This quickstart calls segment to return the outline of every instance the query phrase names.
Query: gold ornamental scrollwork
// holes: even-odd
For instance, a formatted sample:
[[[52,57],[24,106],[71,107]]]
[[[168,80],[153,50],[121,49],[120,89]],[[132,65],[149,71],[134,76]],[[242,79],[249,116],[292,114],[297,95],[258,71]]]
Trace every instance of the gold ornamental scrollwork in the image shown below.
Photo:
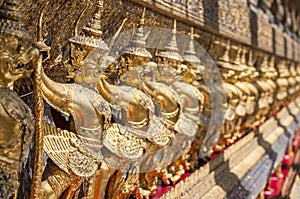
[[[34,118],[30,109],[17,95],[13,90],[14,82],[21,78],[30,77],[34,69],[34,65],[37,64],[40,51],[36,48],[32,46],[28,47],[31,39],[22,22],[22,15],[19,9],[19,1],[12,1],[6,0],[1,2],[0,11],[0,26],[0,38],[1,42],[0,49],[0,81],[1,103],[1,118],[0,135],[1,142],[1,164],[0,168],[1,172],[1,183],[3,187],[1,190],[1,197],[6,198],[16,198],[18,194],[19,183],[20,174],[21,170],[24,165],[24,160],[27,149],[31,141],[32,136],[34,132]]]
[[[151,61],[152,55],[146,48],[146,41],[149,34],[144,30],[145,10],[142,15],[141,19],[128,44],[121,49],[121,56],[117,60],[109,55],[111,46],[121,29],[122,25],[116,35],[108,45],[102,40],[101,23],[100,19],[103,3],[99,1],[94,15],[81,34],[76,33],[70,40],[72,58],[69,67],[75,82],[74,84],[61,84],[53,81],[45,73],[42,67],[38,67],[37,74],[40,74],[39,86],[47,103],[55,109],[70,118],[70,125],[66,131],[45,123],[44,134],[44,149],[51,160],[46,169],[47,173],[42,184],[46,197],[74,197],[80,192],[79,186],[84,186],[84,196],[90,198],[96,195],[102,198],[108,188],[107,198],[120,198],[129,197],[137,188],[140,193],[154,192],[157,181],[156,174],[143,175],[138,173],[148,169],[153,170],[159,161],[157,158],[163,158],[161,165],[174,161],[179,155],[173,155],[171,151],[155,152],[169,146],[175,147],[182,142],[181,147],[185,155],[190,149],[192,136],[204,133],[200,117],[205,105],[205,96],[198,89],[205,86],[200,84],[196,87],[187,82],[201,80],[201,75],[195,67],[191,78],[186,71],[195,64],[201,65],[201,61],[197,58],[193,43],[193,32],[184,58],[180,55],[177,47],[176,20],[171,35],[170,43],[154,56],[157,57]],[[169,168],[174,168],[176,172],[175,183],[189,166],[182,166],[187,159],[183,158]],[[137,185],[144,182],[140,178],[149,182],[149,186],[139,190]],[[198,143],[202,143],[204,136],[198,136]],[[154,153],[146,157],[145,153]],[[149,72],[155,76],[148,76]],[[208,143],[216,141],[207,140]],[[135,161],[142,157],[141,161]],[[128,168],[128,162],[132,162]],[[159,153],[165,154],[160,157]],[[128,176],[124,179],[126,172]],[[93,185],[100,185],[100,188]],[[92,79],[96,77],[96,82]]]
[[[185,56],[181,57],[177,44],[176,21],[168,44],[152,60],[152,55],[146,48],[146,40],[149,34],[144,32],[145,10],[128,46],[123,48],[121,57],[117,60],[108,54],[125,21],[108,46],[102,39],[101,24],[100,20],[104,2],[99,1],[93,17],[80,35],[75,30],[75,36],[70,39],[71,49],[71,61],[68,66],[71,77],[81,84],[59,84],[47,76],[43,68],[43,63],[51,50],[42,42],[43,12],[44,7],[41,11],[38,27],[38,41],[27,49],[19,46],[17,37],[29,38],[27,32],[23,30],[22,26],[15,26],[21,28],[8,33],[14,35],[4,39],[1,60],[9,60],[1,63],[1,86],[5,88],[12,88],[14,80],[24,77],[29,77],[35,68],[34,81],[35,113],[35,145],[33,181],[31,188],[31,198],[43,197],[49,198],[72,197],[78,195],[82,186],[85,197],[91,198],[97,195],[102,199],[109,183],[110,190],[107,196],[112,198],[119,197],[127,197],[137,189],[141,194],[148,193],[153,194],[157,181],[156,174],[162,178],[170,178],[155,172],[148,175],[138,174],[141,170],[140,165],[133,165],[129,168],[111,169],[110,165],[127,165],[128,160],[134,161],[146,153],[150,153],[163,148],[170,144],[174,147],[184,140],[182,147],[185,155],[190,149],[191,140],[185,140],[203,132],[200,116],[204,108],[205,100],[205,94],[198,90],[204,86],[196,82],[201,79],[201,73],[197,73],[193,64],[201,65],[201,61],[197,58],[193,43],[193,31]],[[70,118],[68,129],[63,130],[43,121],[44,109],[43,98],[51,107]],[[174,184],[184,173],[185,157],[170,166],[175,171],[173,179]],[[179,155],[174,155],[169,149],[162,157],[164,162],[173,162]],[[139,161],[141,163],[159,163],[159,154]],[[50,159],[42,179],[43,165],[43,151],[45,151]],[[3,2],[4,10],[8,5],[18,9],[18,2]],[[146,187],[139,189],[137,185],[145,182],[139,178],[151,183]],[[98,77],[97,82],[90,82],[89,72],[93,72],[92,77]],[[89,59],[89,54],[97,55],[98,62]],[[123,179],[125,173],[130,173],[127,179]],[[147,76],[146,72],[152,72],[154,76]],[[203,140],[203,136],[198,136],[200,144]],[[18,175],[13,178],[18,185]],[[187,82],[194,82],[198,88]],[[78,21],[84,13],[86,7],[80,15]],[[11,29],[16,24],[12,20]],[[188,74],[189,66],[193,72]],[[145,167],[153,170],[154,166]],[[108,180],[115,177],[115,182]],[[24,69],[17,65],[25,65]],[[98,49],[93,54],[92,49]],[[18,53],[19,57],[12,54]],[[189,167],[186,163],[185,170]]]
[[[50,46],[53,38],[44,30],[49,20],[43,20],[44,12],[49,4],[43,5],[39,15],[37,41],[33,43],[22,22],[19,1],[13,0],[1,0],[0,5],[0,48],[0,92],[4,97],[0,99],[0,181],[3,186],[0,191],[4,198],[17,197],[20,180],[19,174],[34,131],[35,135],[34,167],[31,188],[31,198],[128,198],[132,196],[139,198],[147,198],[155,196],[159,182],[168,187],[177,184],[185,175],[198,169],[201,163],[199,159],[208,158],[222,152],[266,121],[267,118],[297,96],[299,88],[299,65],[288,59],[284,59],[218,35],[209,34],[212,39],[208,48],[214,59],[196,42],[200,40],[192,27],[188,37],[180,34],[178,24],[183,25],[174,20],[173,25],[167,24],[171,30],[160,28],[147,28],[149,15],[145,7],[138,20],[129,17],[118,19],[120,26],[111,28],[115,31],[113,38],[104,41],[103,36],[108,30],[103,28],[103,13],[108,13],[104,1],[98,0],[94,8],[91,3],[85,2],[74,23],[74,34],[64,42],[68,44],[61,48],[58,57],[53,57],[53,50]],[[16,81],[22,78],[33,78],[33,86],[35,109],[31,110],[12,89]],[[240,16],[232,24],[246,34],[248,29],[248,23]],[[59,83],[52,78],[58,67],[69,73],[63,77],[66,83]],[[81,30],[79,23],[83,24],[88,12],[92,7],[95,11]],[[123,28],[133,25],[132,31],[121,32]],[[237,10],[241,7],[237,5],[233,8]],[[44,160],[44,153],[49,160]]]

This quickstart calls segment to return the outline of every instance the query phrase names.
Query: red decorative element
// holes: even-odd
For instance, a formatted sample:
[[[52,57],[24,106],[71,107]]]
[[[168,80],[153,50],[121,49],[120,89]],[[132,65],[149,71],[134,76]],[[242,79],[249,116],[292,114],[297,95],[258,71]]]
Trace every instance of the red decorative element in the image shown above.
[[[191,175],[191,173],[187,173],[183,175],[182,174],[181,180],[180,178],[179,182],[184,180]]]
[[[284,177],[284,179],[287,177],[289,170],[287,169],[282,169],[282,173]]]
[[[279,196],[282,187],[284,182],[284,178],[283,176],[281,177],[273,176],[270,178],[269,185],[269,190],[273,191],[273,195],[278,196]]]
[[[277,199],[277,197],[274,192],[274,190],[267,190],[264,192],[265,198],[266,199]]]
[[[212,154],[211,153],[210,159],[212,160],[216,158],[220,155],[220,152],[216,152]]]
[[[293,164],[294,158],[294,153],[292,153],[288,155],[285,155],[283,159],[283,163],[285,166],[289,166]]]
[[[165,187],[158,187],[156,191],[156,195],[151,199],[158,199],[163,195],[167,193],[172,187],[173,189],[173,186],[167,186]]]

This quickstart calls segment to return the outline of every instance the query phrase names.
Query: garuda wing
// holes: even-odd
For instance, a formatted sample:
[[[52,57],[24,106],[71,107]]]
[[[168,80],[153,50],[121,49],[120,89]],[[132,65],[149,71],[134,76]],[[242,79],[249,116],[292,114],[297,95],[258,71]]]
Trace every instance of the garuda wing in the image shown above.
[[[50,124],[44,123],[45,128],[44,143],[44,149],[49,157],[58,167],[64,171],[69,174],[71,172],[80,177],[89,177],[93,175],[98,168],[99,164],[96,158],[91,156],[85,149],[83,144],[81,140],[77,137],[75,133],[64,130],[57,128]]]

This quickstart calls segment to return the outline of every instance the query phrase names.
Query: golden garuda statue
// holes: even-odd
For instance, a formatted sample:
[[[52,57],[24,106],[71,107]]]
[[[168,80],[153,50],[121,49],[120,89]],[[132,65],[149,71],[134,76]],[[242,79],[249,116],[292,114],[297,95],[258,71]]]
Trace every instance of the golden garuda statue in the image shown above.
[[[0,166],[1,174],[0,179],[3,184],[0,193],[4,198],[17,197],[21,167],[35,128],[34,151],[34,167],[30,198],[125,198],[135,193],[143,197],[148,197],[154,194],[159,178],[168,183],[176,183],[191,164],[195,166],[198,159],[198,152],[206,134],[207,122],[203,116],[210,117],[211,109],[210,95],[201,75],[201,70],[205,70],[195,51],[193,28],[185,52],[181,56],[177,41],[176,19],[168,42],[162,49],[154,53],[147,50],[147,38],[149,34],[144,30],[145,18],[145,8],[128,44],[122,47],[116,57],[111,51],[113,45],[127,19],[125,19],[109,44],[102,39],[101,17],[103,9],[103,1],[98,1],[94,15],[83,29],[82,33],[78,34],[77,26],[87,8],[83,9],[78,19],[73,37],[69,39],[70,51],[70,59],[68,63],[60,62],[56,64],[66,67],[74,83],[59,83],[50,78],[43,68],[43,64],[50,56],[50,48],[43,42],[42,31],[45,5],[40,12],[37,35],[37,41],[33,43],[22,23],[18,0],[3,0],[0,4],[0,61],[0,91],[4,97],[1,98],[0,115]],[[12,90],[15,81],[25,77],[34,79],[35,110],[31,110]],[[59,125],[56,121],[51,122],[43,120],[45,102],[67,119],[66,126]],[[44,151],[48,158],[47,164],[44,159]]]

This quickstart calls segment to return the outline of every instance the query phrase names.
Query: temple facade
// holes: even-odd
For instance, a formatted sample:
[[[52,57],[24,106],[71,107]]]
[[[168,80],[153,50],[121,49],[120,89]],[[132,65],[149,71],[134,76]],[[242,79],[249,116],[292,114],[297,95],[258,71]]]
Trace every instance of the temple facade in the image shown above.
[[[55,0],[50,1],[0,0],[0,198],[43,198],[48,199],[79,198],[119,199],[228,198],[255,198],[260,199],[283,198],[300,199],[300,2],[289,0],[98,0],[71,1]]]

